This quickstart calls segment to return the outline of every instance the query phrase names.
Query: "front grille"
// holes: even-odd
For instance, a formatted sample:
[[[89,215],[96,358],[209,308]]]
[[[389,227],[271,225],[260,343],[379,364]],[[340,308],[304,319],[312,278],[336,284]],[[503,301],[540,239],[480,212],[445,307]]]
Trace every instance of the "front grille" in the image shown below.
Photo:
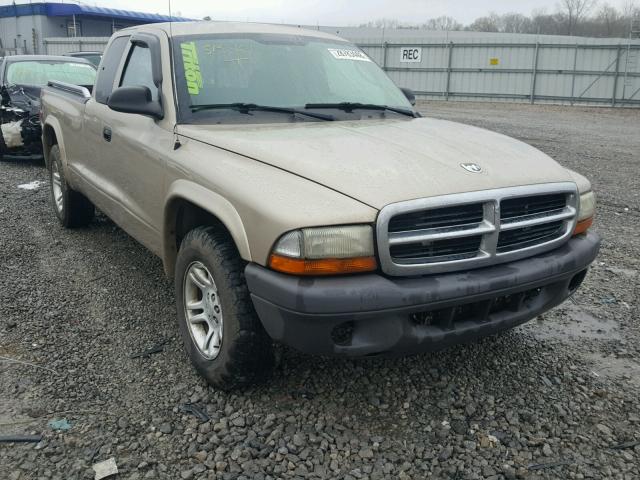
[[[479,250],[482,236],[477,236],[456,238],[411,244],[396,245],[391,247],[391,255],[394,260],[401,262],[421,260],[425,262],[435,262],[440,261],[444,258],[451,260],[454,256],[458,259],[471,258],[475,256]]]
[[[394,216],[389,223],[389,232],[398,232],[425,229],[447,227],[463,227],[469,225],[479,224],[483,219],[483,207],[481,203],[441,208],[430,210],[413,212]]]
[[[553,184],[509,188],[434,197],[393,204],[382,209],[379,215],[377,229],[378,251],[383,271],[391,275],[416,275],[452,271],[485,266],[526,257],[558,246],[569,238],[575,226],[578,196],[575,183],[557,183]]]
[[[500,233],[497,248],[497,253],[502,253],[530,247],[542,243],[552,240],[561,236],[564,232],[564,221],[555,222],[510,230],[506,231]]]
[[[545,215],[561,211],[566,207],[566,194],[560,193],[558,194],[552,194],[527,197],[506,199],[501,202],[501,222],[510,221],[527,216]]]

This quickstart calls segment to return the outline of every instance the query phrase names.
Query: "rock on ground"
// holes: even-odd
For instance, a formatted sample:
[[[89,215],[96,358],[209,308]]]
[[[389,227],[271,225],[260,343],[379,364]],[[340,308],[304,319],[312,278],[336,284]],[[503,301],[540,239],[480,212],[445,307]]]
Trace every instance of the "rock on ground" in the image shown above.
[[[486,127],[524,140],[592,179],[599,201],[595,228],[604,238],[602,250],[582,289],[570,301],[526,325],[505,334],[433,354],[401,359],[334,360],[305,356],[283,348],[281,363],[270,381],[257,388],[229,393],[210,388],[196,375],[181,346],[176,323],[172,284],[164,277],[162,263],[102,215],[87,228],[64,231],[55,220],[46,189],[47,175],[40,161],[4,158],[0,163],[0,358],[0,433],[44,434],[40,444],[0,444],[0,471],[11,479],[93,479],[92,464],[114,457],[119,471],[117,479],[278,479],[282,478],[399,479],[447,478],[470,479],[640,478],[640,446],[612,450],[611,446],[639,440],[640,423],[640,325],[637,320],[640,260],[640,187],[637,174],[640,170],[640,110],[552,107],[509,104],[434,102],[420,105],[424,114]],[[212,419],[203,424],[177,407],[191,401],[206,410]],[[142,359],[129,357],[167,338],[163,352]],[[67,418],[73,427],[65,432],[51,431],[46,422],[56,418]],[[16,186],[35,181],[46,182],[42,188],[27,191]],[[34,364],[9,363],[6,358]]]

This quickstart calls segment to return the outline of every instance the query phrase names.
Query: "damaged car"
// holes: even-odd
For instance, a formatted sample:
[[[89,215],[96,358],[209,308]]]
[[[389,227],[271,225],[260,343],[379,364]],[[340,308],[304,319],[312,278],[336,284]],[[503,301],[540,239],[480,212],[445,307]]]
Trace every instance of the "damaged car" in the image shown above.
[[[3,58],[0,65],[0,158],[5,155],[38,155],[42,154],[40,114],[40,91],[50,81],[58,81],[83,86],[91,90],[96,76],[96,67],[88,61],[81,58],[50,56],[20,55]]]
[[[101,61],[102,57],[102,52],[96,51],[76,51],[74,52],[70,52],[64,55],[67,56],[77,58],[81,58],[87,60],[97,67],[98,67]]]

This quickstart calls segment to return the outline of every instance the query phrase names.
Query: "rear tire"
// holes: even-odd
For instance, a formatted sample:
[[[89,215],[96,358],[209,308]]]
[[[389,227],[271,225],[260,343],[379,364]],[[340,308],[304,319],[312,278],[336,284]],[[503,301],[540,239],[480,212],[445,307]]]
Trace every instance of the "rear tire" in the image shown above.
[[[94,216],[95,212],[94,206],[85,196],[71,188],[67,183],[62,163],[60,150],[58,145],[54,145],[51,149],[49,157],[49,170],[51,198],[56,215],[64,227],[69,228],[73,228],[85,226],[90,223]]]
[[[176,262],[175,281],[178,321],[185,348],[196,370],[211,384],[224,390],[250,385],[264,380],[272,370],[274,361],[272,341],[265,331],[254,309],[244,276],[244,265],[231,238],[226,232],[210,227],[199,227],[189,232],[182,241]]]

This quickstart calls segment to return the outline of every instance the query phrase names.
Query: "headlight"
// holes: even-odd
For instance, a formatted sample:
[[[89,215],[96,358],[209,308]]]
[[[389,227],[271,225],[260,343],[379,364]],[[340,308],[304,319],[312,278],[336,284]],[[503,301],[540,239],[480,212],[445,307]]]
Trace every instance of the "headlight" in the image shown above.
[[[577,235],[586,232],[593,222],[593,218],[595,213],[595,194],[591,191],[580,195],[580,206],[578,214],[578,221],[573,235]]]
[[[277,241],[273,249],[268,263],[272,269],[286,273],[300,275],[327,275],[364,272],[376,270],[377,264],[374,255],[373,230],[369,225],[346,226],[311,228],[307,228],[286,233]]]

